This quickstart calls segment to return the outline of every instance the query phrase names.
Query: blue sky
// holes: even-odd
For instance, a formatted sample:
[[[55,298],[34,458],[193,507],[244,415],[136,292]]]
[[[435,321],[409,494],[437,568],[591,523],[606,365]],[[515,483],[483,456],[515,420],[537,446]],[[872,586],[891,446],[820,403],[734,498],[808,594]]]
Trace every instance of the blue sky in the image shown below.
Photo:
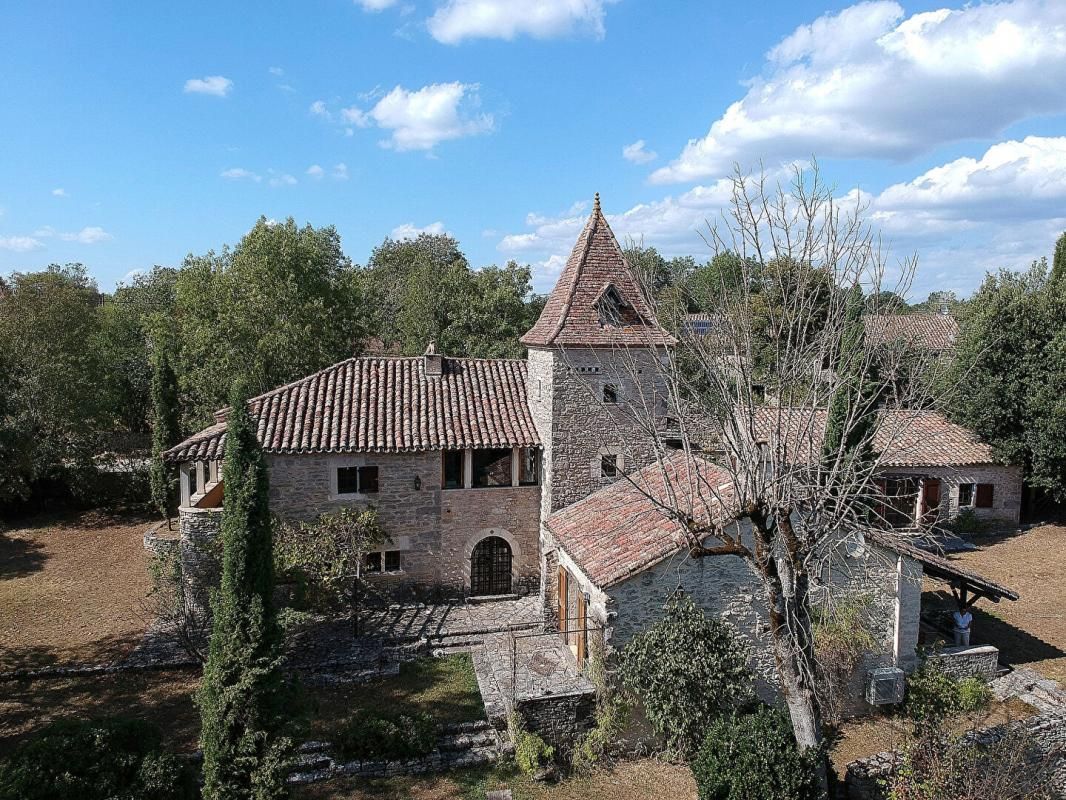
[[[537,289],[549,289],[597,190],[617,233],[657,246],[668,254],[708,254],[695,229],[720,213],[729,166],[763,163],[773,175],[789,162],[816,154],[841,196],[858,189],[897,254],[918,253],[917,296],[935,287],[971,291],[988,268],[1022,266],[1050,249],[1066,218],[1066,3],[1026,0],[987,4],[771,2],[750,3],[577,0],[322,0],[298,4],[25,3],[5,8],[0,40],[0,273],[74,260],[84,262],[106,290],[133,271],[236,242],[260,215],[338,227],[347,253],[360,264],[383,238],[425,229],[451,232],[476,266],[514,259],[534,265]]]

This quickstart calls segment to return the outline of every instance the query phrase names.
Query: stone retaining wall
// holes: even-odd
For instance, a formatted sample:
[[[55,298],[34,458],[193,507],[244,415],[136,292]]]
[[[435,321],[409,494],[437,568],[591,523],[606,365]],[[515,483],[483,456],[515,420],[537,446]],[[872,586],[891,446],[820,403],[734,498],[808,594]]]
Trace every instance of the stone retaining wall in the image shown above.
[[[594,691],[573,693],[517,700],[514,709],[526,730],[539,736],[559,754],[571,753],[578,738],[593,727],[595,723],[596,697]]]
[[[931,656],[946,674],[958,679],[974,677],[989,681],[993,680],[999,674],[998,648],[989,645],[966,647],[951,647]]]
[[[1029,762],[1034,768],[1045,763],[1050,772],[1052,796],[1058,798],[1066,798],[1066,711],[1038,716],[973,732],[967,736],[979,745],[987,746],[999,741],[1010,732],[1023,731],[1032,737],[1035,747],[1029,758]],[[889,751],[855,761],[848,765],[846,777],[847,797],[851,800],[885,800],[886,796],[881,782],[890,777],[902,760],[899,752]]]

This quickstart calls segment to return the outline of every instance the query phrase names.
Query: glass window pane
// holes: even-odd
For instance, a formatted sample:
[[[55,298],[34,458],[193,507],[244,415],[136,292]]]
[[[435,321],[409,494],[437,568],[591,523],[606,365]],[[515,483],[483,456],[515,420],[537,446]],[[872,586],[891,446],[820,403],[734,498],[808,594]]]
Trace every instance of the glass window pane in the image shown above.
[[[378,492],[378,466],[366,466],[359,468],[359,491],[362,493],[374,493]]]
[[[401,571],[401,566],[400,551],[386,551],[384,554],[384,568],[386,572],[397,572]]]
[[[358,492],[358,467],[341,467],[337,469],[337,494],[354,494]]]
[[[975,485],[972,483],[959,484],[959,506],[972,506],[974,503],[974,491]]]
[[[367,553],[365,557],[365,570],[369,573],[377,573],[381,572],[382,566],[382,553],[378,552],[371,553]]]
[[[539,483],[539,451],[535,448],[522,448],[520,452],[519,475],[519,483],[522,485],[535,485]]]
[[[472,455],[473,485],[477,487],[511,486],[511,459],[512,453],[510,449],[489,449],[487,450],[475,450]]]
[[[444,451],[442,456],[443,464],[443,488],[448,489],[462,488],[464,486],[463,473],[464,452],[460,450],[458,451]]]

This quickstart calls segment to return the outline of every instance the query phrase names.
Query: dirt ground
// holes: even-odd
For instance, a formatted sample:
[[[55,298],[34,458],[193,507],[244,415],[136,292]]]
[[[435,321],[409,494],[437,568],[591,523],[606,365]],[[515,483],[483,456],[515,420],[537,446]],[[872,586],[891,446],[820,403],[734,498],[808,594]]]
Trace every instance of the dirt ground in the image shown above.
[[[141,518],[117,518],[96,512],[72,516],[44,517],[11,526],[0,525],[0,670],[84,661],[107,662],[128,653],[140,639],[148,621],[142,605],[150,587],[147,555],[141,539],[149,521]]]
[[[971,644],[992,644],[999,648],[1001,663],[1013,666],[1028,666],[1066,684],[1066,583],[1063,554],[1066,549],[1066,527],[1059,525],[1044,525],[1011,535],[976,537],[972,540],[979,549],[951,556],[952,560],[965,567],[1012,589],[1021,596],[1018,601],[1002,600],[997,604],[981,599],[975,607],[971,638]],[[923,612],[939,606],[945,609],[955,608],[949,592],[935,582],[928,581],[923,599]]]
[[[342,780],[302,787],[294,793],[294,800],[482,800],[487,790],[511,788],[515,800],[647,800],[653,798],[676,800],[697,800],[696,786],[687,767],[648,758],[623,762],[598,770],[588,777],[576,777],[554,783],[539,784],[533,782],[513,768],[484,768],[458,771],[447,775],[372,781],[358,780]]]

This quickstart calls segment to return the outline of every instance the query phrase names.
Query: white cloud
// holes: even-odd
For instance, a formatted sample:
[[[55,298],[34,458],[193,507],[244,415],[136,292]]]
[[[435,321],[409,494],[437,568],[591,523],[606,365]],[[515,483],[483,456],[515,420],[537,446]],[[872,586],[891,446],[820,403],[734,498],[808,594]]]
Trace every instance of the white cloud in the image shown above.
[[[110,240],[114,237],[99,226],[88,226],[82,228],[79,232],[63,233],[59,234],[59,238],[66,241],[90,245]]]
[[[10,236],[6,237],[0,237],[0,249],[21,253],[43,248],[44,244],[35,238],[26,236]]]
[[[448,44],[456,44],[466,39],[483,38],[511,40],[523,35],[544,39],[568,35],[579,32],[589,34],[600,40],[604,35],[605,6],[612,0],[542,0],[532,3],[527,0],[448,0],[427,21],[428,31],[437,41]]]
[[[233,87],[233,81],[225,77],[216,75],[187,80],[184,85],[184,93],[204,94],[221,97],[226,97],[231,91]]]
[[[56,197],[63,198],[69,197],[69,196],[65,189],[61,187],[52,190],[51,194]]]
[[[439,142],[490,132],[495,125],[491,114],[479,113],[475,110],[480,104],[478,84],[453,83],[431,84],[414,91],[398,86],[387,94],[370,110],[369,115],[378,127],[390,131],[390,138],[381,144],[399,151],[418,150],[432,150]]]
[[[282,67],[272,66],[268,68],[268,73],[276,77],[281,77],[286,73]]]
[[[312,115],[322,117],[326,119],[330,119],[331,115],[325,102],[321,100],[316,100],[310,105],[309,110]]]
[[[623,158],[635,164],[644,164],[654,160],[659,156],[656,152],[644,149],[646,144],[642,138],[630,144],[626,145],[622,148],[622,154]]]
[[[382,11],[395,5],[398,0],[355,0],[356,4],[362,7],[364,11],[374,13]]]
[[[51,226],[45,225],[34,231],[32,235],[36,238],[50,238],[56,235],[55,229]]]
[[[860,3],[800,27],[767,53],[764,74],[751,81],[743,98],[731,105],[702,138],[690,140],[676,160],[652,174],[653,183],[686,181],[729,173],[734,162],[748,163],[761,157],[771,162],[810,157],[841,157],[908,158],[949,141],[995,136],[1007,126],[1033,115],[1066,112],[1066,4],[1055,0],[1018,0],[978,4],[906,16],[902,6],[891,0]]]
[[[393,229],[390,235],[393,240],[415,239],[421,234],[439,235],[447,233],[444,225],[441,221],[437,221],[423,227],[418,227],[410,222],[400,225]]]
[[[229,168],[220,173],[220,176],[229,180],[248,180],[259,183],[263,178],[258,174],[243,168]]]
[[[343,181],[347,181],[349,178],[349,171],[347,166],[343,161],[334,165],[331,176],[334,180]]]
[[[367,113],[355,106],[341,109],[340,116],[345,123],[357,126],[363,128],[368,127],[371,123],[371,119]]]
[[[306,171],[307,175],[317,180],[322,178],[326,172],[319,164],[312,164]]]
[[[272,174],[268,181],[269,185],[273,187],[296,185],[298,182],[296,178],[290,174],[286,173],[278,173],[273,170],[269,170]]]

